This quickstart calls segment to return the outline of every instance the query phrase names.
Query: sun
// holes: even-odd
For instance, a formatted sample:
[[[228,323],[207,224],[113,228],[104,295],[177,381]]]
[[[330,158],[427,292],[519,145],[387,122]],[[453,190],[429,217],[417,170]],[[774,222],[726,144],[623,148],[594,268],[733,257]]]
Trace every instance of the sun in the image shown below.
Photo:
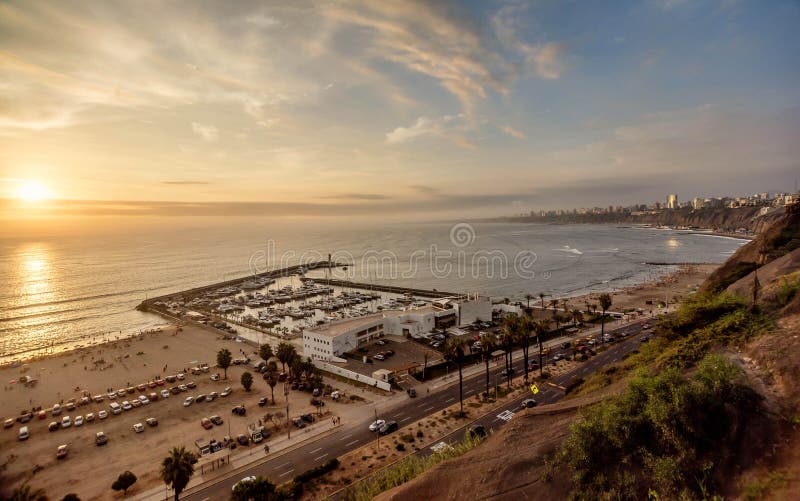
[[[31,202],[42,201],[48,197],[48,192],[42,184],[36,181],[24,181],[17,193],[18,198]]]

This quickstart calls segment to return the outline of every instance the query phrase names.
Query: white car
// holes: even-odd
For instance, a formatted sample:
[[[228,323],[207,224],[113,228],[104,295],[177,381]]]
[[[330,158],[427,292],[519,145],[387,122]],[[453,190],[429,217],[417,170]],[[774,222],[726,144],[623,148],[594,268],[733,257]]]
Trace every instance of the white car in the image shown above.
[[[108,416],[108,412],[104,410],[100,410],[98,413],[98,418],[102,420],[102,419],[106,419]]]
[[[94,413],[91,412],[86,414],[85,419],[87,423],[92,422],[95,420],[95,416]]]
[[[121,398],[123,398],[126,394],[126,390],[124,389],[119,389],[117,392],[117,396]]]
[[[219,381],[220,379],[220,375],[218,374],[214,374],[210,376],[210,379],[213,381]]]
[[[59,404],[55,404],[52,409],[52,415],[55,416],[59,415],[62,411],[62,409],[60,405]]]
[[[123,401],[122,404],[122,409],[126,411],[131,410],[133,407],[129,401]]]
[[[369,431],[374,432],[378,430],[386,423],[385,420],[379,419],[370,424],[369,427]]]
[[[243,478],[238,482],[232,486],[232,490],[233,492],[240,483],[245,483],[252,482],[256,480],[256,476],[248,476]]]
[[[142,404],[146,405],[150,403],[150,401],[146,396],[142,395],[140,397],[139,395],[139,400]]]
[[[144,427],[142,423],[137,423],[133,425],[133,429],[136,433],[140,433],[144,432]]]
[[[117,393],[112,391],[107,393],[107,398],[108,396],[109,400],[115,400],[117,397]]]
[[[178,373],[176,376],[178,380],[184,380],[185,378],[185,374],[183,373]]]
[[[104,399],[103,395],[101,394],[97,394],[99,395],[94,395],[93,400],[97,403],[102,403]]]
[[[178,386],[178,387],[181,392],[185,392],[188,391],[188,387],[186,385],[182,384]]]
[[[77,426],[82,426],[84,423],[84,418],[82,415],[78,415],[74,420],[74,426],[79,427]]]
[[[171,395],[170,394],[169,390],[165,389],[164,389],[160,391],[160,394],[161,398],[167,398]]]
[[[221,397],[225,397],[231,394],[232,392],[232,388],[230,387],[226,387],[220,394]]]
[[[71,426],[72,424],[70,416],[64,416],[62,419],[61,426],[62,428],[66,428]]]
[[[194,401],[194,397],[190,396],[186,398],[183,403],[183,406],[186,407],[190,406]]]

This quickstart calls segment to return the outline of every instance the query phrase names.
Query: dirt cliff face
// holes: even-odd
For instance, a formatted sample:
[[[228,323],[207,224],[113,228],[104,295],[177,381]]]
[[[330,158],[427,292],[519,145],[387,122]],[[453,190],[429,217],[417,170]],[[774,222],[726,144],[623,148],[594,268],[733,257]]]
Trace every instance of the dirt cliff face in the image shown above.
[[[719,291],[727,288],[738,281],[750,277],[744,281],[752,284],[754,277],[750,275],[757,269],[766,265],[800,248],[800,210],[791,213],[781,214],[780,218],[761,232],[754,240],[743,246],[710,276],[703,285],[701,290],[708,291]],[[738,288],[736,292],[741,292]]]

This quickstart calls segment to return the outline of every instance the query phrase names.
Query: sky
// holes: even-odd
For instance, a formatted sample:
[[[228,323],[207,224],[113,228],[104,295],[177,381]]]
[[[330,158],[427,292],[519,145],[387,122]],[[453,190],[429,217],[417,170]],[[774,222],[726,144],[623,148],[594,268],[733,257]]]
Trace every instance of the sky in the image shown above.
[[[621,205],[664,200],[667,193],[678,193],[679,199],[793,189],[800,170],[800,3],[789,0],[646,0],[642,1],[490,0],[467,2],[388,0],[217,2],[179,1],[0,1],[0,216],[6,220],[42,214],[76,217],[144,215],[194,216],[350,216],[412,218],[507,215],[534,209]],[[47,200],[24,202],[17,194],[33,183]]]

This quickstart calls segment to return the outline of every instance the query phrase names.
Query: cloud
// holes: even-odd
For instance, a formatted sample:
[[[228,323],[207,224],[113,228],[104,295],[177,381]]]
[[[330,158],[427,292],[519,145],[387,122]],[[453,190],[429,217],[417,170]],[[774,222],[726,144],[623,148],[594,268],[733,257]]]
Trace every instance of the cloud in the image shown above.
[[[419,138],[427,136],[444,137],[465,148],[474,148],[476,144],[464,137],[463,132],[472,127],[466,123],[464,115],[447,115],[437,118],[432,118],[424,116],[419,117],[412,125],[405,127],[400,125],[390,132],[386,134],[386,142],[389,144],[400,144],[412,141]]]
[[[219,137],[219,132],[217,128],[212,125],[204,125],[196,122],[192,122],[191,127],[193,131],[206,141],[211,142],[216,142]]]
[[[212,183],[205,181],[161,181],[163,182],[160,184],[169,185],[183,186],[204,185],[208,185]]]
[[[359,200],[367,200],[371,201],[386,200],[392,198],[388,196],[381,194],[359,193],[346,193],[342,194],[328,195],[320,197],[324,199]]]
[[[515,138],[522,140],[526,139],[526,135],[522,132],[516,129],[509,125],[501,126],[501,130],[507,134]]]
[[[445,9],[442,4],[410,1],[384,2],[353,1],[342,4],[327,4],[323,10],[326,17],[342,26],[353,26],[362,28],[369,37],[367,54],[375,58],[396,64],[413,73],[424,75],[433,79],[443,88],[458,99],[465,114],[471,116],[477,100],[485,98],[489,89],[505,95],[516,74],[513,62],[506,60],[503,54],[492,49],[490,41],[486,40],[477,25]]]
[[[442,192],[440,188],[424,185],[410,185],[409,187],[413,190],[427,196],[433,196],[438,195]]]
[[[543,78],[548,79],[556,79],[560,78],[565,66],[562,60],[562,55],[564,51],[563,45],[559,43],[551,42],[533,50],[532,57],[536,67],[537,74]]]

